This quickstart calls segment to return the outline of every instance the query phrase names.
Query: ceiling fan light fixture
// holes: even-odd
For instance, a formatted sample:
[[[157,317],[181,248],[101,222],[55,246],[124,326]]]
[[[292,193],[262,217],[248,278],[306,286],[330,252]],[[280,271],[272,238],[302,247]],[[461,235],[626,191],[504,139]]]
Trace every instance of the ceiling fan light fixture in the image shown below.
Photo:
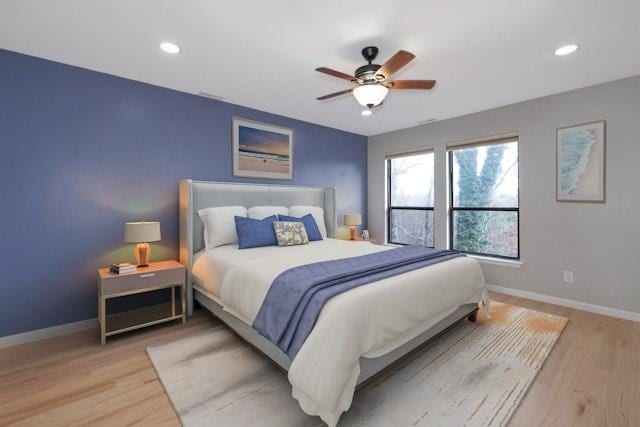
[[[380,105],[384,100],[389,90],[386,86],[379,84],[364,84],[353,89],[352,93],[357,102],[361,105],[365,107],[371,108]]]
[[[366,110],[362,110],[361,113],[362,116],[368,116],[372,115],[372,111],[369,109],[364,109]]]
[[[372,63],[378,52],[378,47],[370,46],[362,49],[362,55],[368,63],[358,68],[353,75],[348,74],[325,67],[317,67],[316,71],[347,81],[352,84],[352,89],[346,89],[316,98],[318,102],[344,95],[351,92],[358,103],[369,110],[382,104],[390,89],[399,90],[413,89],[426,90],[432,89],[437,82],[433,80],[388,80],[392,75],[401,69],[414,59],[415,55],[407,51],[401,50],[396,53],[382,65]],[[362,115],[368,115],[364,111]]]

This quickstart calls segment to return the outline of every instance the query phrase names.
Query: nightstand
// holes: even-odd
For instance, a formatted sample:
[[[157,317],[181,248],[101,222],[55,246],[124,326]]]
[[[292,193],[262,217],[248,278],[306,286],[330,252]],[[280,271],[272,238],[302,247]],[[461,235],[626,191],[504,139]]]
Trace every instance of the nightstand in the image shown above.
[[[98,319],[100,326],[101,344],[105,345],[107,337],[153,325],[181,319],[182,323],[186,323],[186,275],[184,266],[175,260],[149,263],[148,267],[138,268],[135,272],[118,275],[110,273],[108,268],[98,269]],[[120,325],[108,325],[106,306],[108,300],[162,289],[171,288],[171,306],[164,312],[154,313],[151,319],[146,319],[142,322],[136,321],[114,322]],[[176,288],[180,288],[181,294],[179,312],[176,306]]]

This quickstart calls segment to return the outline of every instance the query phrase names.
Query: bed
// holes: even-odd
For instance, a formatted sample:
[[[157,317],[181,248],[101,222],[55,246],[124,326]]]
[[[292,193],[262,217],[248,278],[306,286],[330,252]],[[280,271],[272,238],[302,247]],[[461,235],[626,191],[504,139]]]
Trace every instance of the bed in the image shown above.
[[[219,318],[243,338],[285,370],[292,385],[292,394],[306,413],[320,416],[328,425],[336,425],[341,413],[349,409],[355,389],[395,362],[462,319],[475,320],[479,302],[486,300],[484,280],[478,261],[467,257],[451,259],[438,264],[374,282],[333,297],[324,305],[312,331],[293,360],[277,346],[257,332],[252,325],[273,279],[289,268],[320,261],[352,257],[386,251],[391,247],[362,242],[354,243],[334,239],[337,231],[336,189],[311,187],[224,183],[185,180],[180,182],[180,260],[187,270],[187,311],[191,316],[195,300]],[[323,207],[327,238],[304,246],[280,247],[275,246],[243,249],[231,244],[204,251],[203,226],[197,214],[198,209],[226,206],[290,206],[295,205]]]

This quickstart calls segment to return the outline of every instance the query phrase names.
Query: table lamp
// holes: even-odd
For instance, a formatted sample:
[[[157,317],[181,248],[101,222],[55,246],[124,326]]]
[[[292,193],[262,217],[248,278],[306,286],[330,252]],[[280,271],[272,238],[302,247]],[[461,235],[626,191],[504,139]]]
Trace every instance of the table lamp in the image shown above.
[[[136,247],[134,251],[137,263],[137,267],[147,267],[150,259],[151,248],[148,242],[152,242],[159,241],[161,238],[159,222],[151,222],[142,221],[138,222],[129,222],[125,223],[125,230],[124,241],[128,243],[137,243]]]
[[[345,214],[344,217],[344,225],[349,226],[350,232],[350,240],[355,240],[356,226],[358,226],[362,224],[361,219],[361,215],[359,214],[355,214],[351,213],[353,214]]]

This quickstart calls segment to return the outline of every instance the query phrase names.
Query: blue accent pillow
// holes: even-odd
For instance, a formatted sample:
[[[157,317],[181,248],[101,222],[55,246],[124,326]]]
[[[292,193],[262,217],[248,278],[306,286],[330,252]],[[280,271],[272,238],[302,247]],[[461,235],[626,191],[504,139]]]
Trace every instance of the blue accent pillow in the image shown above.
[[[260,220],[237,216],[235,218],[236,231],[238,236],[238,243],[239,249],[267,246],[277,246],[277,240],[273,224],[277,219],[276,215],[271,216]]]
[[[317,224],[315,220],[311,214],[308,214],[300,218],[283,215],[278,215],[278,220],[288,222],[301,222],[304,224],[308,237],[308,241],[314,241],[323,240],[322,235]]]

